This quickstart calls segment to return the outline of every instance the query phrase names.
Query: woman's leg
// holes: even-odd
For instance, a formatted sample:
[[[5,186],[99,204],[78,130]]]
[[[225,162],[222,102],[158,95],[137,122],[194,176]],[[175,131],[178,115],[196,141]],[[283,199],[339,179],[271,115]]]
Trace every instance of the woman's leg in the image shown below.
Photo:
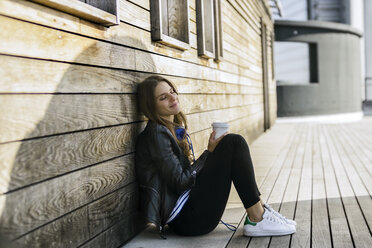
[[[264,210],[263,206],[262,201],[260,201],[258,202],[252,206],[246,209],[247,213],[248,216],[250,220],[254,222],[258,222],[262,220],[263,218]]]
[[[229,196],[232,180],[246,209],[251,209],[257,215],[262,215],[263,211],[260,199],[260,194],[256,184],[253,166],[248,146],[244,138],[239,135],[233,134],[227,134],[220,142],[213,153],[210,154],[203,169],[197,178],[196,183],[191,191],[189,199],[180,213],[169,225],[176,232],[183,235],[201,235],[212,231],[217,225],[223,214]],[[261,207],[262,213],[259,212]]]

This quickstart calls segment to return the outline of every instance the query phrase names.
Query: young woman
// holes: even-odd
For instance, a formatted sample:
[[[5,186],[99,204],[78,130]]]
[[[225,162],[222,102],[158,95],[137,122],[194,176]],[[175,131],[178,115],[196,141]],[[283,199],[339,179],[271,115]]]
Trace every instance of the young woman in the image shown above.
[[[293,234],[296,230],[296,223],[292,220],[288,220],[273,209],[267,204],[263,204],[260,199],[260,193],[257,187],[248,145],[242,136],[235,134],[226,134],[215,140],[215,132],[211,133],[207,149],[195,160],[191,140],[187,132],[187,124],[185,116],[182,112],[176,89],[170,81],[160,76],[150,76],[141,83],[138,88],[139,108],[149,120],[145,129],[138,137],[136,148],[136,171],[140,186],[140,207],[145,217],[148,221],[157,225],[161,237],[166,224],[178,234],[190,236],[206,234],[215,229],[221,218],[227,202],[232,182],[235,186],[247,212],[244,228],[244,236],[271,236]]]

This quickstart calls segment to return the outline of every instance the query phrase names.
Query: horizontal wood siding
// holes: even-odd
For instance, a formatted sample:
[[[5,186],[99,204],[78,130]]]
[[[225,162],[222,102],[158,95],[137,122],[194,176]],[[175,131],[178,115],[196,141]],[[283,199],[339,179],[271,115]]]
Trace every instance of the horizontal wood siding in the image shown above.
[[[134,147],[137,135],[145,126],[144,118],[137,110],[136,84],[151,74],[161,74],[174,82],[180,93],[180,100],[189,122],[191,136],[197,155],[206,148],[213,120],[229,121],[231,132],[240,133],[251,143],[263,132],[263,97],[260,17],[267,24],[268,64],[269,76],[272,70],[271,51],[273,25],[262,1],[247,1],[227,0],[221,1],[222,10],[224,59],[220,63],[197,56],[196,6],[194,0],[190,0],[190,50],[183,51],[151,41],[150,5],[148,0],[135,1],[119,0],[120,25],[107,28],[33,2],[17,0],[1,0],[0,5],[0,227],[0,235],[15,241],[19,247],[116,247],[124,243],[144,227],[144,221],[137,215],[138,187],[134,172]],[[270,120],[274,123],[276,116],[276,92],[274,79],[269,77]]]

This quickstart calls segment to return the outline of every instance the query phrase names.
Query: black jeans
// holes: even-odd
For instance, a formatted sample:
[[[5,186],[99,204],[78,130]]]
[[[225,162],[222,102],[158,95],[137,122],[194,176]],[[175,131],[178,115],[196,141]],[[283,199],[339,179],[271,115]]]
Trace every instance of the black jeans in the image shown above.
[[[189,236],[200,235],[208,233],[215,229],[219,222],[226,206],[231,187],[231,182],[233,182],[241,200],[245,208],[249,208],[255,204],[260,200],[260,194],[255,179],[254,170],[248,146],[245,140],[242,136],[235,134],[228,134],[222,139],[213,152],[208,157],[204,167],[198,176],[195,184],[191,190],[190,197],[179,214],[168,226],[178,234]]]

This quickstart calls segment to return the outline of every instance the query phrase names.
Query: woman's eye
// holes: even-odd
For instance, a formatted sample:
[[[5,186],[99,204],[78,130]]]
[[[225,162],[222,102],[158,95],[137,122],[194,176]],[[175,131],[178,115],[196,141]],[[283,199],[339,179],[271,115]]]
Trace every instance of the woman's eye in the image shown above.
[[[166,99],[168,97],[164,96],[160,98],[161,101]]]

